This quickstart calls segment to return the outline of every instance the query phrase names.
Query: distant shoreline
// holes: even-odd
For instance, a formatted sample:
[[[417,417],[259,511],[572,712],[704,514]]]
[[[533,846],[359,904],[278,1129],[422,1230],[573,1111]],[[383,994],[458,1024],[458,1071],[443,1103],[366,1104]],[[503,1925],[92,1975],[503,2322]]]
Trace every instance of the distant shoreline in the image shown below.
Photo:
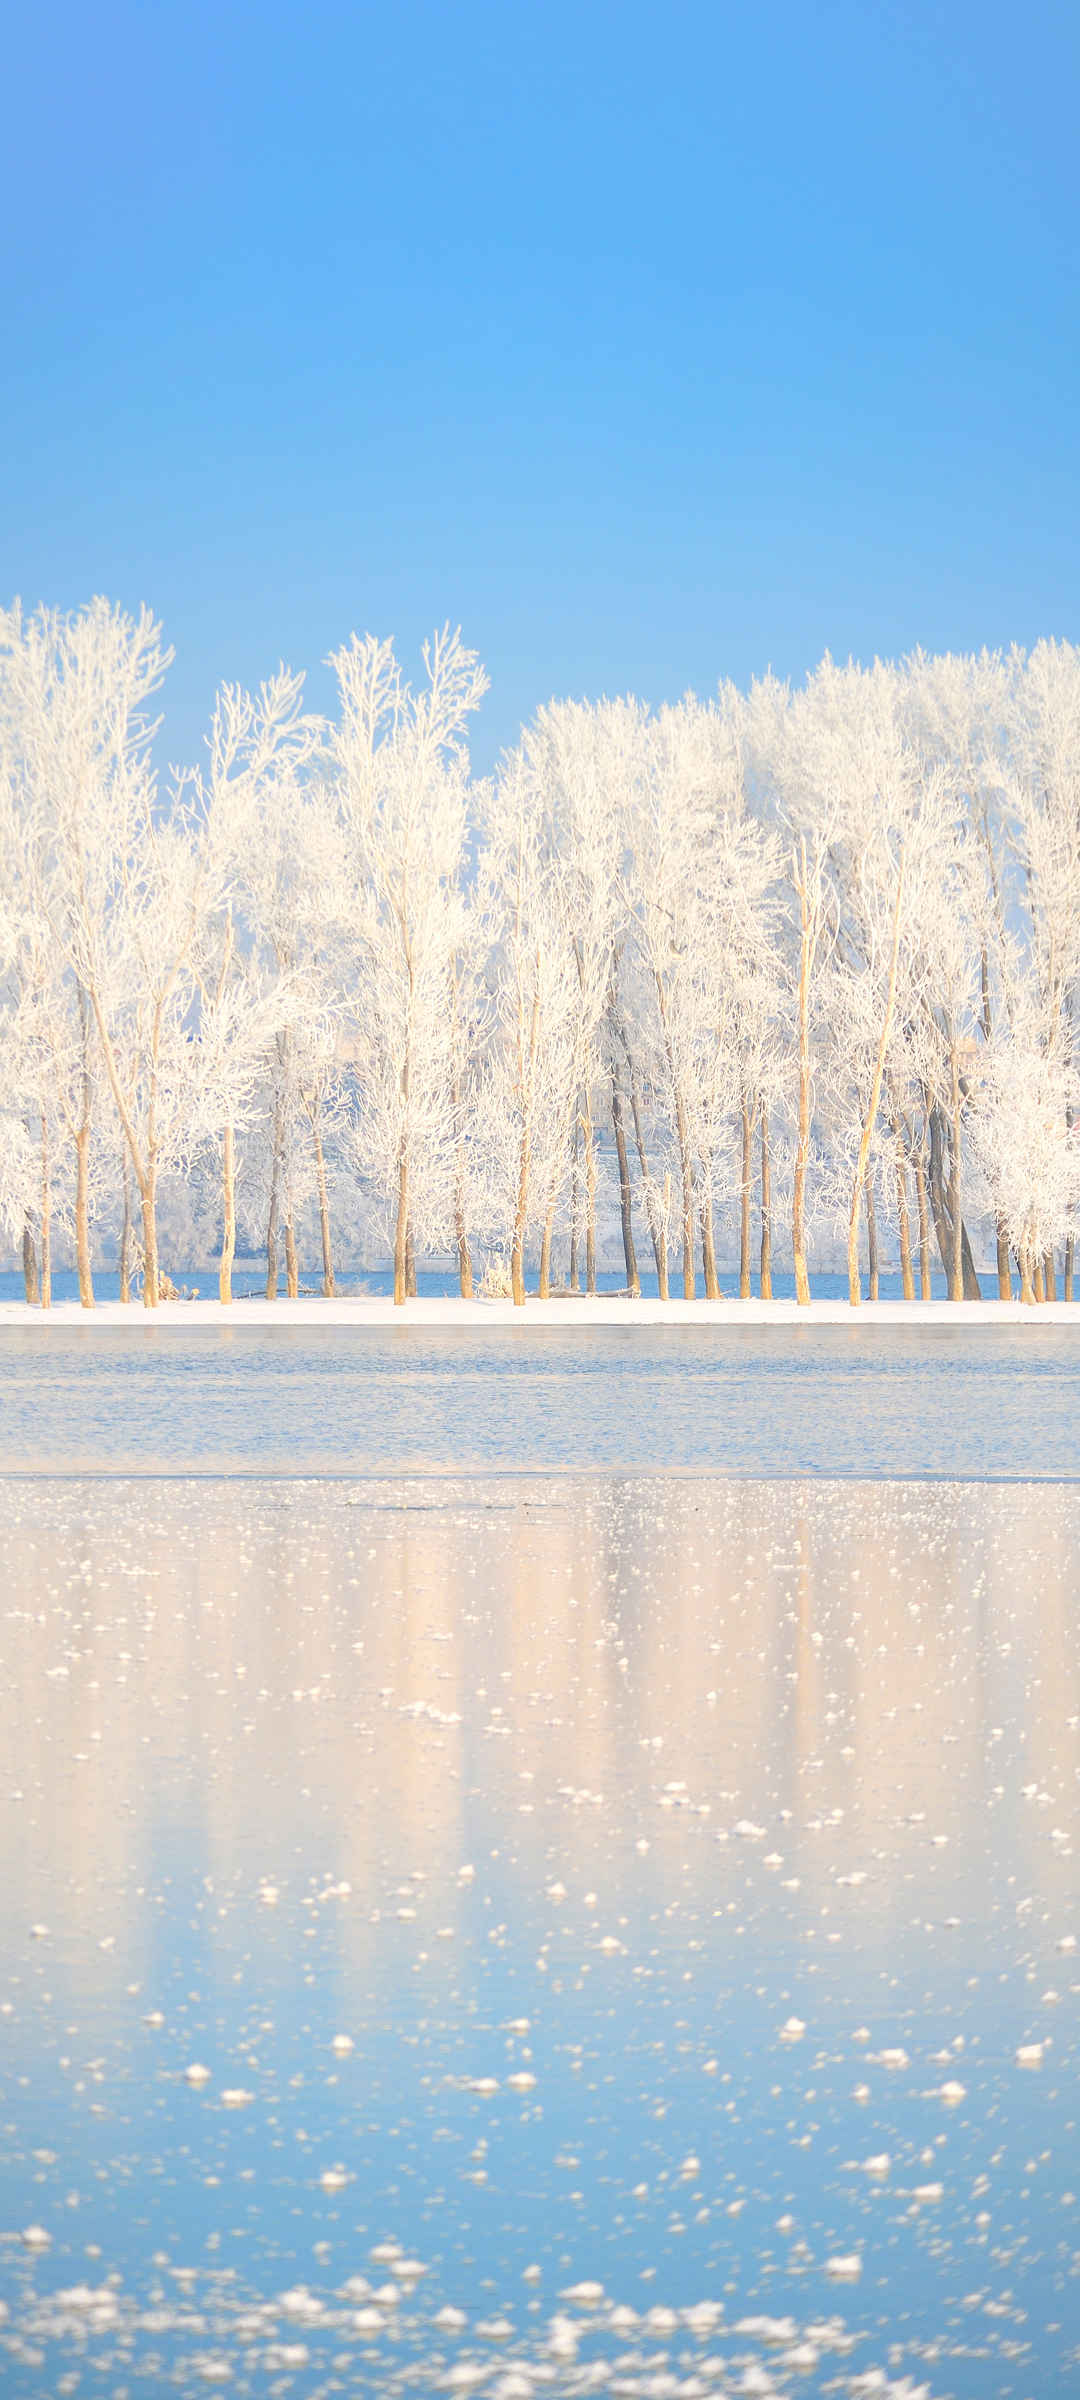
[[[72,1300],[57,1301],[47,1312],[21,1301],[0,1301],[0,1330],[79,1327],[86,1331],[159,1327],[168,1331],[187,1328],[350,1327],[357,1331],[427,1329],[561,1331],[571,1327],[616,1330],[644,1327],[731,1329],[753,1326],[902,1328],[914,1325],[999,1327],[1014,1324],[1080,1327],[1080,1302],[1055,1301],[1031,1305],[988,1298],[969,1302],[881,1300],[853,1307],[844,1299],[818,1299],[801,1308],[793,1299],[661,1300],[610,1295],[539,1299],[531,1295],[520,1309],[508,1299],[414,1298],[399,1308],[387,1296],[359,1296],[328,1299],[316,1296],[292,1300],[238,1299],[227,1306],[212,1298],[161,1302],[156,1310],[146,1310],[140,1302],[100,1301],[91,1311]]]

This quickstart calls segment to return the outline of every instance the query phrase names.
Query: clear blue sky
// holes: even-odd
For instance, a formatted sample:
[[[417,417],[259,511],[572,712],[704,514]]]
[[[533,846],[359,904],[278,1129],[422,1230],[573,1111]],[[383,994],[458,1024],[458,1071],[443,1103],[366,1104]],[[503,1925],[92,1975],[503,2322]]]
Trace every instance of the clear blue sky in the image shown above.
[[[459,620],[493,676],[476,749],[483,764],[548,695],[633,689],[654,700],[771,665],[797,677],[820,656],[1080,636],[1079,13],[1074,5],[783,0],[773,7],[452,0],[323,6],[60,3],[9,17],[4,38],[3,374],[0,378],[0,593],[70,605],[94,592],[156,609],[179,653],[169,684],[168,750],[191,753],[219,677],[257,678],[280,658],[312,668],[352,628],[394,633],[408,657],[437,619]]]

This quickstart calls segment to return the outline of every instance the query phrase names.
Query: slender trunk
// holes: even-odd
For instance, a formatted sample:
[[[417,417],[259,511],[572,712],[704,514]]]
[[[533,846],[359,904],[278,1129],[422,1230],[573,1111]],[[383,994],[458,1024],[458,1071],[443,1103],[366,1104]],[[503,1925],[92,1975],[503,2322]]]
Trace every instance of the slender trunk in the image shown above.
[[[83,1307],[92,1309],[95,1304],[90,1255],[89,1226],[89,1166],[90,1124],[85,1118],[75,1135],[76,1173],[75,1209],[76,1251],[80,1303]]]
[[[1018,1262],[1021,1280],[1020,1301],[1027,1306],[1035,1303],[1036,1295],[1032,1274],[1032,1257],[1030,1245],[1023,1242],[1018,1254]]]
[[[999,1219],[996,1230],[996,1255],[998,1290],[999,1300],[1010,1301],[1012,1296],[1012,1286],[1009,1243]]]
[[[22,1261],[25,1299],[28,1305],[37,1306],[40,1302],[40,1290],[36,1252],[30,1222],[25,1220],[22,1234]]]
[[[156,1160],[148,1165],[143,1191],[140,1196],[143,1233],[143,1305],[149,1309],[156,1308],[159,1300],[159,1269],[156,1218],[156,1193],[157,1173]]]
[[[1034,1258],[1031,1276],[1034,1298],[1037,1303],[1043,1303],[1045,1298],[1042,1257]]]
[[[925,1165],[920,1157],[916,1157],[914,1164],[919,1232],[918,1236],[919,1256],[920,1295],[921,1301],[929,1301],[932,1296],[929,1213]]]
[[[409,1190],[407,1149],[403,1141],[399,1154],[397,1207],[395,1224],[393,1301],[395,1306],[404,1305],[407,1295],[407,1247]]]
[[[580,1170],[579,1166],[580,1128],[575,1117],[572,1140],[571,1187],[570,1202],[570,1233],[568,1271],[568,1289],[575,1294],[580,1291],[579,1255],[580,1195]]]
[[[129,1304],[131,1295],[131,1240],[132,1232],[129,1152],[125,1144],[122,1154],[122,1216],[119,1257],[120,1303]]]
[[[519,1154],[518,1183],[511,1247],[511,1295],[514,1306],[521,1307],[525,1305],[524,1254],[531,1158],[531,1126],[527,1115],[522,1126]]]
[[[586,1085],[583,1095],[582,1127],[585,1171],[586,1236],[586,1291],[588,1296],[595,1296],[597,1291],[596,1268],[596,1166],[594,1134],[590,1095]]]
[[[227,1120],[224,1127],[223,1140],[223,1236],[221,1258],[219,1268],[219,1302],[226,1305],[232,1303],[232,1272],[236,1238],[234,1129],[231,1120]]]
[[[797,1144],[792,1194],[792,1234],[796,1300],[799,1305],[808,1305],[811,1300],[805,1241],[805,1192],[810,1143],[809,985],[812,953],[812,942],[805,839],[800,839],[799,851],[800,957],[798,992],[799,1091]]]
[[[1054,1254],[1052,1249],[1045,1254],[1043,1265],[1043,1273],[1044,1295],[1046,1302],[1052,1302],[1056,1300],[1056,1275]]]
[[[91,1265],[89,1215],[89,1164],[92,1111],[92,1085],[89,1067],[90,1036],[92,1019],[85,987],[79,985],[79,1008],[82,1058],[81,1095],[82,1104],[80,1122],[75,1138],[76,1162],[75,1218],[77,1267],[80,1304],[85,1308],[93,1308],[95,1304]]]
[[[963,1226],[961,1206],[961,1100],[958,1055],[954,1037],[950,1045],[951,1097],[949,1208],[951,1223],[951,1241],[948,1268],[948,1298],[952,1303],[964,1298],[963,1254]]]
[[[867,1219],[868,1295],[871,1302],[879,1300],[879,1259],[875,1204],[872,1175],[868,1174],[864,1192]]]
[[[275,1146],[271,1177],[271,1185],[266,1238],[267,1271],[265,1289],[265,1296],[268,1301],[276,1300],[278,1287],[278,1267],[277,1232],[279,1197],[278,1191],[279,1163],[277,1150]]]
[[[654,979],[676,1121],[676,1130],[679,1155],[681,1191],[683,1297],[688,1300],[694,1299],[696,1288],[694,1253],[693,1169],[690,1149],[689,1130],[682,1088],[677,1072],[668,1019],[667,999],[662,975],[654,968]]]
[[[41,1155],[40,1244],[40,1305],[44,1311],[51,1307],[51,1155],[47,1112],[43,1109],[40,1117]]]
[[[551,1276],[551,1261],[556,1203],[555,1177],[553,1173],[549,1189],[541,1241],[538,1283],[538,1298],[545,1299],[550,1298]]]
[[[966,1227],[961,1219],[962,1290],[965,1300],[981,1300],[982,1296],[981,1288]]]
[[[708,1301],[718,1301],[721,1296],[716,1263],[711,1197],[711,1191],[702,1194],[700,1205],[701,1247],[705,1297]]]
[[[893,1123],[894,1147],[894,1165],[899,1246],[903,1297],[906,1302],[914,1299],[914,1287],[904,1154],[899,1123],[895,1117]]]
[[[322,1280],[323,1296],[329,1298],[335,1295],[335,1280],[332,1253],[331,1225],[325,1160],[320,1127],[317,1121],[312,1125],[319,1210],[323,1275]]]
[[[518,1181],[511,1249],[511,1281],[512,1301],[515,1306],[525,1306],[524,1256],[532,1156],[532,1115],[534,1080],[540,1025],[540,1001],[538,992],[534,992],[527,1054],[522,1063],[525,1070],[521,1076],[522,1116],[518,1168]]]
[[[740,1236],[739,1298],[745,1300],[751,1297],[750,1239],[751,1235],[750,1221],[752,1156],[752,1120],[747,1102],[744,1097],[741,1108]]]
[[[415,1248],[411,1222],[406,1237],[406,1296],[414,1299],[417,1295],[417,1277]]]
[[[132,1111],[125,1095],[114,1048],[105,1018],[99,992],[94,987],[89,994],[108,1081],[126,1141],[126,1153],[135,1175],[145,1229],[148,1209],[154,1227],[151,1245],[152,1273],[148,1284],[147,1271],[150,1261],[144,1254],[143,1294],[144,1306],[157,1306],[155,1107],[157,1057],[164,994],[159,1000],[155,1011],[153,1037],[153,1069],[147,1125],[147,1143],[145,1159],[141,1154]]]
[[[680,1101],[677,1106],[677,1121],[679,1137],[682,1213],[682,1261],[683,1295],[686,1300],[693,1300],[696,1295],[696,1283],[694,1253],[693,1171],[690,1156],[685,1114]]]
[[[1070,1234],[1065,1242],[1063,1265],[1063,1299],[1067,1302],[1072,1302],[1074,1295],[1074,1237]]]
[[[613,1052],[611,1071],[612,1097],[612,1121],[619,1173],[621,1221],[627,1289],[631,1297],[640,1297],[640,1278],[637,1264],[632,1221],[632,1201],[622,1099],[616,1059]]]
[[[771,1199],[771,1165],[768,1111],[763,1103],[761,1110],[760,1136],[760,1297],[764,1300],[772,1300],[771,1252],[772,1244]]]
[[[665,1174],[663,1215],[656,1203],[655,1193],[650,1194],[657,1221],[654,1237],[654,1245],[657,1273],[658,1295],[660,1300],[666,1302],[670,1296],[668,1250],[666,1226],[667,1204],[666,1196],[670,1180]]]
[[[462,1191],[459,1189],[456,1230],[457,1238],[459,1281],[459,1293],[462,1298],[471,1299],[474,1293],[474,1276],[466,1224]]]
[[[644,1141],[636,1074],[627,1049],[630,1078],[630,1095],[636,1147],[645,1201],[646,1214],[658,1283],[658,1296],[665,1301],[669,1298],[668,1287],[666,1245]]]
[[[877,1117],[886,1058],[895,1005],[904,871],[904,860],[902,851],[897,870],[897,881],[893,915],[891,955],[885,1008],[868,1105],[862,1128],[850,1212],[848,1243],[849,1304],[857,1307],[861,1302],[858,1256],[859,1217],[863,1190],[867,1175],[872,1139]]]
[[[451,1011],[454,1066],[451,1089],[453,1116],[456,1129],[455,1158],[455,1233],[458,1257],[459,1293],[462,1298],[471,1298],[475,1289],[467,1226],[466,1189],[466,1151],[461,1103],[460,1077],[458,1065],[460,1054],[457,960],[450,967]]]
[[[296,1299],[299,1293],[297,1256],[291,1202],[290,1203],[284,1229],[284,1234],[286,1261],[287,1293],[288,1299]]]
[[[667,1229],[669,1221],[671,1197],[671,1173],[666,1170],[664,1178],[660,1224],[660,1260],[658,1276],[659,1297],[665,1301],[669,1299],[669,1273]]]
[[[956,1188],[953,1155],[954,1131],[936,1102],[929,1110],[930,1145],[929,1198],[942,1266],[948,1280],[949,1296],[978,1301],[982,1296],[969,1239],[961,1212],[958,1221],[953,1215],[952,1206]],[[958,1244],[960,1261],[960,1291],[954,1291],[954,1266]],[[948,1130],[949,1174],[947,1186],[944,1173],[945,1134]]]

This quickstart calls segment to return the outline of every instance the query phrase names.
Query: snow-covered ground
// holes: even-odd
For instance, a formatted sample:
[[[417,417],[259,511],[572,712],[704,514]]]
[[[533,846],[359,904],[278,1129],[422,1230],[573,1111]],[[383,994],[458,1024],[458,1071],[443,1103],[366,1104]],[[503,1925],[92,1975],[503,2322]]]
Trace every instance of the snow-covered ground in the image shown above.
[[[1031,1327],[1070,1326],[1080,1331],[1080,1303],[1052,1302],[1035,1305],[989,1300],[957,1303],[884,1300],[854,1308],[844,1300],[819,1299],[802,1308],[791,1299],[693,1301],[601,1295],[528,1300],[522,1309],[503,1299],[420,1296],[399,1308],[384,1296],[283,1299],[239,1299],[227,1307],[212,1299],[164,1302],[153,1312],[136,1303],[102,1302],[91,1312],[73,1301],[58,1302],[47,1312],[18,1301],[0,1302],[0,1327],[127,1327],[149,1324],[164,1328],[219,1327],[228,1324],[322,1327],[333,1325],[372,1329],[385,1327],[563,1329],[568,1326],[611,1327],[675,1325],[679,1328],[760,1325],[909,1327],[915,1324],[995,1328],[1014,1323]]]

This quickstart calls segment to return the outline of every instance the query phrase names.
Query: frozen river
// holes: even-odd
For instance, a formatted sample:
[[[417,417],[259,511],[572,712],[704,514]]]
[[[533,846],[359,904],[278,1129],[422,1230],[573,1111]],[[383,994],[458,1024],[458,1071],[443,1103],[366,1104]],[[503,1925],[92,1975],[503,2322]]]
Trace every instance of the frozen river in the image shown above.
[[[1077,2127],[1080,1488],[679,1478],[628,1474],[579,1478],[7,1482],[0,1728],[0,2290],[0,2385],[6,2397],[156,2391],[315,2395],[480,2390],[498,2400],[602,2390],[640,2396],[927,2393],[982,2400],[1066,2400],[1080,2385],[1080,2162]]]
[[[1080,2386],[1080,2148],[1077,2137],[1080,1508],[1076,1338],[1051,1326],[465,1332],[135,1327],[5,1330],[0,1348],[4,1555],[0,1634],[0,2391],[12,2400],[228,2389],[251,2396],[471,2392],[505,2400],[601,2391],[649,2400],[925,2393],[942,2400],[1070,2400]]]
[[[134,1322],[130,1328],[52,1325],[0,1330],[0,1472],[305,1474],[674,1469],[744,1477],[786,1473],[848,1477],[1061,1478],[1080,1473],[1080,1341],[1073,1327],[954,1325],[944,1322],[910,1327],[752,1325],[554,1330],[531,1316],[520,1329],[472,1330],[246,1327],[182,1329]]]

